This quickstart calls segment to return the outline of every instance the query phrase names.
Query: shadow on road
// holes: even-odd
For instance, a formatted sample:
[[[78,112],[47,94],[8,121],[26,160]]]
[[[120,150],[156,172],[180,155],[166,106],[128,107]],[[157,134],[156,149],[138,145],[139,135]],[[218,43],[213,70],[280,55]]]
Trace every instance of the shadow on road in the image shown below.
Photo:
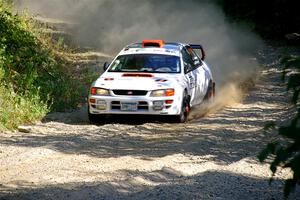
[[[283,199],[282,180],[275,180],[272,185],[269,185],[267,180],[256,177],[250,177],[243,175],[226,172],[208,171],[192,176],[183,177],[170,169],[164,169],[148,173],[141,173],[137,176],[132,177],[131,179],[117,182],[101,182],[77,183],[50,185],[40,187],[32,188],[32,184],[28,183],[29,187],[27,188],[25,183],[20,183],[21,187],[17,190],[13,188],[7,188],[1,190],[0,197],[1,200],[26,199],[173,199],[230,199],[234,200],[241,199],[266,199]],[[290,196],[290,199],[300,200],[300,196],[295,193]],[[121,172],[128,175],[137,172],[126,171]],[[149,182],[152,186],[145,184]],[[255,190],[252,186],[256,184]]]
[[[174,121],[171,117],[166,116],[138,115],[108,115],[104,117],[99,117],[99,119],[95,125],[99,125],[99,126],[107,124],[114,124],[135,125],[142,125],[146,123],[166,123]],[[50,113],[41,121],[44,123],[52,122],[52,121],[66,124],[75,125],[87,125],[92,124],[89,122],[87,110],[87,105],[86,105],[81,108],[75,111],[69,112],[58,112]]]

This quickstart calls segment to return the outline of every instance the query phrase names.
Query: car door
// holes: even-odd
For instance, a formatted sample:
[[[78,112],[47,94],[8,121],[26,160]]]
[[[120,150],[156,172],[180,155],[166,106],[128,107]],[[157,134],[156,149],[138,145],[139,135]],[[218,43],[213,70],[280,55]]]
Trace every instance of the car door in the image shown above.
[[[195,67],[194,73],[197,78],[195,79],[197,80],[196,85],[195,92],[196,96],[195,103],[197,104],[201,103],[206,93],[210,79],[210,73],[205,66],[203,61],[200,58],[197,53],[195,53],[193,49],[189,47],[187,47],[189,53],[191,54]]]
[[[197,102],[197,98],[196,89],[198,80],[197,79],[197,74],[195,71],[196,67],[193,60],[191,56],[188,52],[186,48],[183,48],[181,52],[182,56],[183,65],[184,67],[184,72],[185,80],[188,86],[188,93],[190,96],[190,101],[191,105],[195,105]]]

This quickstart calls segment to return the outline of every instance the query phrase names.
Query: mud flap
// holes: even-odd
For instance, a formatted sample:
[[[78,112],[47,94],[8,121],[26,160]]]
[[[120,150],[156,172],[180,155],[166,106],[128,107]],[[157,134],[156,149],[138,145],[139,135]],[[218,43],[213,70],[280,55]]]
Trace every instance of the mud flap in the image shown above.
[[[187,96],[185,100],[185,110],[187,113],[188,115],[190,111],[191,110],[190,107],[190,101],[191,97],[189,96]]]

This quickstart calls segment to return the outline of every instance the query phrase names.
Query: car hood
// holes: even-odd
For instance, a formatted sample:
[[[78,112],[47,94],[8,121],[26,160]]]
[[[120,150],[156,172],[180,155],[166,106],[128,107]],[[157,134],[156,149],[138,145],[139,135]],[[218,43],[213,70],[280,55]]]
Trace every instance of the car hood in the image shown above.
[[[158,89],[173,88],[179,81],[180,75],[178,74],[164,74],[132,73],[105,73],[102,75],[94,82],[93,87],[98,87],[108,89],[132,90],[153,90]]]

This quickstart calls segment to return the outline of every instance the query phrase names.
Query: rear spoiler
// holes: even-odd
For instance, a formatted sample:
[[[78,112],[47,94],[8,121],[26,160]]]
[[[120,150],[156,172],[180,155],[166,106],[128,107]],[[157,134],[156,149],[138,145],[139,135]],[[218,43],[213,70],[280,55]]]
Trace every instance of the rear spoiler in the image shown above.
[[[203,45],[197,44],[191,44],[189,45],[192,49],[196,49],[201,51],[201,60],[204,60],[206,56],[205,52],[202,46]]]

